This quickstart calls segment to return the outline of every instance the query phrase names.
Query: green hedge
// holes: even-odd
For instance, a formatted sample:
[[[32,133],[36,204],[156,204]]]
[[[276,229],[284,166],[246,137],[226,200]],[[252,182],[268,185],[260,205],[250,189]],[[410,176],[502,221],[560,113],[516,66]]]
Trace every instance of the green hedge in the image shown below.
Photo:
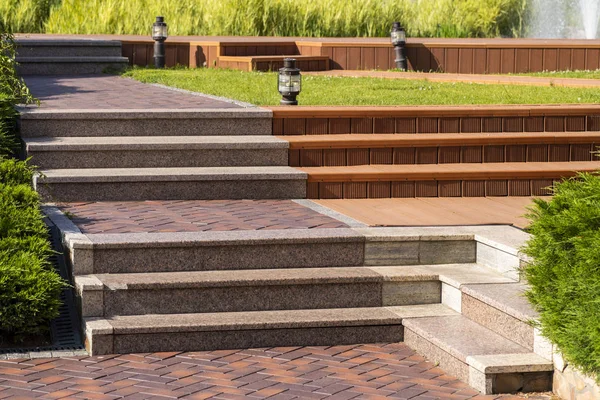
[[[530,229],[531,237],[523,251],[534,259],[524,271],[531,288],[526,295],[540,314],[540,326],[543,334],[557,345],[566,360],[587,373],[600,377],[600,174],[581,174],[575,179],[571,179],[555,185],[553,198],[549,201],[536,199],[529,216],[532,223]]]
[[[60,304],[59,296],[65,284],[49,262],[52,251],[48,238],[48,232],[43,220],[38,194],[30,187],[35,169],[26,162],[13,158],[18,142],[15,132],[15,116],[14,105],[18,103],[32,103],[34,100],[24,83],[16,74],[14,67],[14,43],[11,35],[3,33],[0,37],[0,343],[19,341],[26,336],[38,334],[48,330],[50,320],[57,316]]]

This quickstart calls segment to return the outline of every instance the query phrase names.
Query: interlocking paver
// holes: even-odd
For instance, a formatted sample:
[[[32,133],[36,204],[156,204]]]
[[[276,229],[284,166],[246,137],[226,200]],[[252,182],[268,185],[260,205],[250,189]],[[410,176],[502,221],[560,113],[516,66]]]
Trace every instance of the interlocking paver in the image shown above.
[[[32,76],[26,78],[26,82],[31,91],[41,102],[41,108],[51,110],[82,109],[123,109],[176,109],[241,108],[232,102],[218,100],[207,96],[185,93],[169,89],[141,83],[132,79],[107,75],[83,75],[81,76]]]
[[[153,201],[119,202],[66,203],[60,205],[61,209],[69,215],[82,232],[91,234],[104,233],[189,232],[251,230],[295,229],[335,228],[345,228],[346,224],[289,200],[195,200],[193,201]]]
[[[165,399],[170,398],[203,399],[265,398],[274,399],[360,399],[397,398],[426,400],[437,399],[522,399],[526,396],[483,396],[415,353],[405,344],[387,344],[322,347],[302,347],[247,349],[206,352],[134,354],[56,359],[47,360],[40,365],[50,365],[53,369],[35,373],[36,364],[30,360],[3,361],[0,368],[0,398],[23,398],[148,399]],[[94,371],[95,377],[69,377],[65,373],[84,370]],[[29,376],[36,376],[41,373],[45,375],[29,382],[13,380]],[[377,365],[376,369],[365,371],[357,368],[370,364]],[[357,364],[357,359],[365,363]],[[401,360],[406,365],[398,365]]]

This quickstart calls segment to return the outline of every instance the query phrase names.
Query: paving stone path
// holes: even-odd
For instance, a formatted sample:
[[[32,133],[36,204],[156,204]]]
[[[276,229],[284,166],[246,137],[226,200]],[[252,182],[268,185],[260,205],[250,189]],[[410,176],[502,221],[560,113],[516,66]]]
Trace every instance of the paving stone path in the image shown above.
[[[344,228],[348,225],[289,200],[199,200],[195,201],[159,201],[68,203],[61,206],[62,210],[69,213],[72,220],[82,232],[91,234],[102,233],[181,232],[223,231],[242,230],[336,228]]]
[[[498,395],[484,396],[429,362],[405,345],[401,344],[378,344],[324,347],[301,347],[215,351],[210,352],[139,354],[51,359],[10,360],[0,361],[0,399],[32,398],[55,399],[63,398],[92,399],[166,399],[170,398],[207,399],[267,398],[272,399],[367,399],[390,398],[422,400],[445,399],[521,399],[525,396]],[[528,399],[549,399],[546,395],[533,396]]]

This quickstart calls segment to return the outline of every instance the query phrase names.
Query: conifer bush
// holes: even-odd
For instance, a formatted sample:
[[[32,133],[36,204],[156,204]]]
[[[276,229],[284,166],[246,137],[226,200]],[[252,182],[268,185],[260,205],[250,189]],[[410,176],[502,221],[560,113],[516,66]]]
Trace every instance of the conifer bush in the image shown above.
[[[600,377],[600,175],[596,173],[582,173],[577,178],[566,180],[555,185],[553,198],[548,201],[537,199],[530,209],[529,217],[531,221],[530,231],[531,237],[524,249],[525,254],[533,258],[531,264],[523,270],[530,285],[527,297],[541,315],[539,321],[542,334],[556,344],[566,360],[586,373]]]

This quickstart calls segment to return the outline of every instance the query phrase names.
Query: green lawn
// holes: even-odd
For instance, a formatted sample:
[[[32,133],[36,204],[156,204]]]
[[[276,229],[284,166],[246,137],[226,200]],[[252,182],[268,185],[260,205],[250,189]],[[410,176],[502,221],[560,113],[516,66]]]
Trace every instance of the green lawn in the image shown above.
[[[570,78],[593,79],[600,79],[600,70],[578,70],[574,71],[548,71],[527,73],[519,74],[514,74],[516,75],[538,77],[563,78]]]
[[[600,103],[600,90],[575,88],[510,85],[499,85],[460,83],[438,83],[425,80],[399,80],[371,78],[304,76],[302,93],[298,98],[300,105],[464,105],[487,104],[537,104]],[[171,69],[161,70],[136,68],[125,72],[124,76],[130,77],[146,83],[155,83],[207,94],[226,97],[258,105],[278,105],[281,98],[276,87],[276,73],[245,72],[233,70],[211,69]]]

